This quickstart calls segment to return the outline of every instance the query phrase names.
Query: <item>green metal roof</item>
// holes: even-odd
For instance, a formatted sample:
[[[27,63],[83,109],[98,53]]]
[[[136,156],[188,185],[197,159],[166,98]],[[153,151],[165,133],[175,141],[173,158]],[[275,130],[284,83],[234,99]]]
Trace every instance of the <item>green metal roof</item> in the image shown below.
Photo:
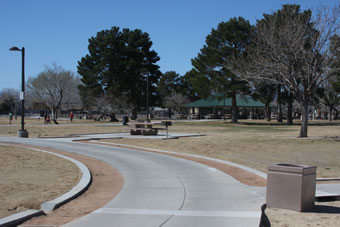
[[[188,107],[215,107],[219,106],[222,107],[224,106],[224,102],[223,97],[219,96],[211,96],[205,99],[201,99],[191,103],[186,104],[185,106]],[[265,105],[260,101],[256,101],[251,97],[246,95],[242,96],[241,95],[237,95],[236,100],[237,98],[237,106],[240,107],[264,107]],[[232,106],[232,99],[230,98],[226,98],[225,101],[225,106]]]

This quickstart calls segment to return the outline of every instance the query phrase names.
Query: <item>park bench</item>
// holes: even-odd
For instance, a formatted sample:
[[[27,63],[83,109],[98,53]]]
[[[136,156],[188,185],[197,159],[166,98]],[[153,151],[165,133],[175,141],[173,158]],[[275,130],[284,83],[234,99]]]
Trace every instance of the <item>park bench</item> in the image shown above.
[[[278,119],[278,115],[272,114],[271,114],[270,118],[273,119]]]
[[[205,119],[216,119],[217,117],[217,115],[215,114],[207,114],[206,116],[205,114]]]
[[[197,114],[191,114],[190,117],[192,119],[198,119],[199,117],[199,115]]]
[[[176,119],[184,119],[187,117],[183,114],[177,114],[176,117]]]
[[[230,114],[224,114],[224,118],[227,119],[232,119],[232,115]]]

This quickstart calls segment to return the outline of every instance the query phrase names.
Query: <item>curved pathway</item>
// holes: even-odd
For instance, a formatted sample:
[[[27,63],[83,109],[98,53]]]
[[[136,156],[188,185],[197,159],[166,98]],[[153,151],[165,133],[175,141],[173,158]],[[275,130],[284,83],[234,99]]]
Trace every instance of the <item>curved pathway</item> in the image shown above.
[[[53,148],[89,156],[104,161],[118,169],[124,178],[124,185],[122,191],[115,198],[102,208],[92,213],[66,225],[67,226],[117,226],[122,227],[143,226],[188,227],[210,226],[214,227],[225,226],[258,226],[260,215],[260,207],[264,202],[264,198],[256,195],[257,187],[245,186],[226,174],[208,166],[194,162],[170,156],[128,149],[80,143],[59,139],[25,139],[10,137],[0,137],[0,142],[13,142]]]

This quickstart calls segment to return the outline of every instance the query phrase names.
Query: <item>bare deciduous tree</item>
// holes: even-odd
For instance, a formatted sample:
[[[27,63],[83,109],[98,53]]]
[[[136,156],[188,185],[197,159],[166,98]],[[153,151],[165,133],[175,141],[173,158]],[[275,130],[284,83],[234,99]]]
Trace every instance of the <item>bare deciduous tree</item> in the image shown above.
[[[301,104],[302,114],[302,123],[299,137],[307,137],[308,125],[308,109],[311,98],[323,81],[328,79],[327,75],[331,75],[331,66],[334,62],[336,58],[334,51],[331,51],[331,46],[337,50],[340,48],[340,43],[339,39],[333,40],[334,36],[340,33],[340,5],[331,8],[325,7],[319,7],[314,17],[312,17],[312,12],[308,10],[301,12],[299,5],[284,5],[282,9],[270,15],[264,15],[264,19],[258,21],[256,27],[256,32],[253,38],[253,42],[244,60],[240,63],[241,67],[236,67],[243,79],[261,83],[263,81],[275,84],[280,84],[287,88],[298,100]]]
[[[174,92],[173,92],[168,96],[166,97],[164,102],[164,106],[170,110],[172,109],[176,111],[180,111],[180,109],[184,107],[184,105],[190,102],[189,99],[180,93]],[[170,113],[169,116],[170,117],[171,117]]]
[[[29,78],[27,84],[27,92],[29,96],[33,102],[39,102],[44,104],[51,110],[53,119],[56,119],[56,114],[60,107],[63,102],[68,101],[73,98],[78,91],[77,88],[79,81],[72,72],[63,69],[55,64],[53,64],[52,67],[46,67],[46,70],[42,72],[35,78]]]
[[[101,117],[96,120],[100,120],[102,116],[109,115],[110,117],[110,122],[117,122],[116,116],[115,113],[120,110],[127,107],[127,99],[125,99],[122,93],[122,97],[119,97],[119,98],[109,94],[105,94],[94,98],[96,104],[95,105],[99,112],[103,113]]]
[[[332,122],[333,110],[336,112],[337,112],[337,107],[340,103],[340,101],[339,92],[336,91],[333,86],[332,86],[336,79],[334,76],[328,79],[321,84],[320,93],[317,98],[318,98],[319,103],[328,109],[328,120]]]
[[[19,91],[15,89],[11,88],[4,88],[0,93],[0,103],[5,105],[8,109],[9,112],[14,112],[16,115],[16,104],[19,100]]]

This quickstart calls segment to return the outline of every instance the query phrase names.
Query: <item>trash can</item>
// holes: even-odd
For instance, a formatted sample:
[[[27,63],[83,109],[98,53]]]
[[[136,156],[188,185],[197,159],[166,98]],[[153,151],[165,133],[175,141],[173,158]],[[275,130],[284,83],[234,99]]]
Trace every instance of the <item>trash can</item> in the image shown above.
[[[124,125],[128,125],[127,124],[129,120],[129,117],[127,116],[123,116],[122,120],[122,124]]]
[[[291,164],[277,164],[268,166],[267,186],[266,199],[266,203],[268,207],[282,208],[297,211],[305,211],[312,208],[315,204],[316,176],[316,166],[295,165]]]

